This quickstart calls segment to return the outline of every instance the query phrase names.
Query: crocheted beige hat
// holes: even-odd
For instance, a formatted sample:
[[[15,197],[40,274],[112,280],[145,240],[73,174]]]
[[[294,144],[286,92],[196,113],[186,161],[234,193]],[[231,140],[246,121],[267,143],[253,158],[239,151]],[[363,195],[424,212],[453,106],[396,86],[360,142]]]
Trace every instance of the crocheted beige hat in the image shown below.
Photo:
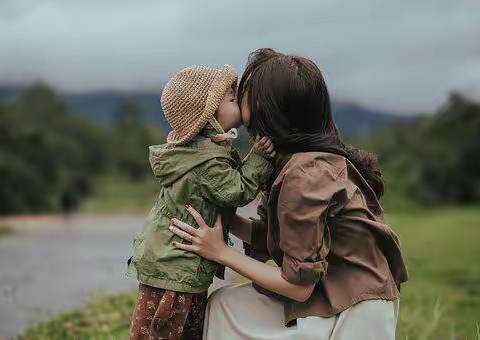
[[[172,77],[165,87],[161,96],[161,105],[165,116],[172,129],[167,138],[167,143],[178,145],[185,144],[202,130],[209,121],[219,134],[224,132],[220,125],[214,117],[216,111],[227,90],[237,79],[237,75],[233,68],[229,65],[224,65],[221,70],[194,65],[184,69]]]

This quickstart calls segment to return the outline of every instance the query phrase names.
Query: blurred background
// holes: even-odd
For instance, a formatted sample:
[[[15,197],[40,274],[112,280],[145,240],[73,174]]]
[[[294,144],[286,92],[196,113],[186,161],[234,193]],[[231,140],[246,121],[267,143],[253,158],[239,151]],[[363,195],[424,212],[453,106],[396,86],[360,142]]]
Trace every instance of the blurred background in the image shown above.
[[[241,74],[249,52],[263,46],[312,58],[323,72],[332,97],[334,117],[346,141],[376,153],[387,183],[384,204],[388,221],[401,240],[411,279],[402,291],[401,312],[397,335],[401,339],[480,339],[480,43],[480,2],[472,0],[446,1],[433,0],[392,2],[379,0],[345,1],[223,1],[25,0],[0,0],[0,340],[20,335],[25,339],[125,339],[137,282],[123,278],[134,234],[139,230],[158,189],[148,163],[147,146],[164,142],[168,129],[158,100],[163,86],[174,73],[191,64],[219,67],[228,62]],[[249,149],[249,137],[244,130],[235,144],[243,154]],[[255,214],[255,204],[241,210],[247,217]]]

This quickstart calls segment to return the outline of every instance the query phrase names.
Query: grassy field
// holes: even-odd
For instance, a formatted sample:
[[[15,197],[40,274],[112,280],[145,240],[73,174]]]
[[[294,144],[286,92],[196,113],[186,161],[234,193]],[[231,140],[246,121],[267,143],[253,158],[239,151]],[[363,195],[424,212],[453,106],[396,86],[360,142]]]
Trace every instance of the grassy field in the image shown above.
[[[410,282],[403,287],[401,299],[401,310],[398,331],[399,339],[420,339],[480,339],[480,249],[479,245],[480,235],[480,207],[462,208],[453,207],[428,211],[405,212],[389,215],[388,220],[400,237],[409,270]]]
[[[12,227],[8,225],[6,225],[0,224],[0,237],[11,235],[14,231]]]
[[[410,282],[402,288],[400,319],[397,334],[397,339],[476,339],[480,340],[480,207],[452,207],[425,211],[413,210],[387,214],[388,221],[400,236],[410,275]],[[83,308],[57,317],[47,322],[34,326],[27,331],[21,339],[125,339],[128,331],[129,316],[136,297],[132,293],[98,300]]]
[[[86,213],[100,213],[104,214],[113,213],[140,213],[144,214],[148,212],[153,205],[155,195],[158,191],[159,185],[154,181],[153,177],[140,183],[132,183],[117,175],[101,178],[95,184],[95,190],[94,194],[88,197],[82,203],[81,212]]]
[[[77,310],[62,314],[46,322],[40,323],[27,330],[19,339],[52,340],[66,340],[95,339],[100,340],[127,339],[130,317],[136,297],[134,293],[114,296],[110,296],[99,299],[84,307]]]

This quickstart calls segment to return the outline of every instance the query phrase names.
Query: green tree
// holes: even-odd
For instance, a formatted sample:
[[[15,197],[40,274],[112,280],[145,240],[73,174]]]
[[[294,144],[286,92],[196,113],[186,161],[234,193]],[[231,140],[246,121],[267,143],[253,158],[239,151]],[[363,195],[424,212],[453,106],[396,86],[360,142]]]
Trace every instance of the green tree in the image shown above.
[[[376,135],[373,139],[374,150],[378,153],[380,164],[394,180],[394,185],[410,199],[427,204],[460,203],[471,203],[480,202],[480,160],[478,156],[480,152],[480,104],[471,101],[458,94],[452,94],[448,102],[434,115],[425,117],[412,124],[390,128]]]
[[[129,179],[133,181],[139,181],[144,179],[150,173],[150,169],[148,159],[148,146],[155,143],[155,139],[151,134],[150,130],[145,125],[143,118],[143,114],[137,102],[133,100],[129,99],[124,101],[120,104],[116,115],[115,124],[116,146],[116,157],[120,172],[126,174]]]
[[[70,190],[81,178],[85,184],[96,174],[107,168],[109,151],[109,131],[73,114],[55,93],[45,85],[39,84],[26,89],[16,101],[2,107],[0,111],[0,213],[40,212],[56,210],[59,206],[60,197],[66,190]]]

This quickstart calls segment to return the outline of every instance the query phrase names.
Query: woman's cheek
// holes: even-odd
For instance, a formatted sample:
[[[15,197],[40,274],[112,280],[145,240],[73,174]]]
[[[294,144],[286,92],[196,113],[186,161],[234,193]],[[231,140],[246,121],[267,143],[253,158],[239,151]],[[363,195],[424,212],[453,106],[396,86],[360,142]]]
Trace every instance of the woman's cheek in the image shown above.
[[[247,99],[248,95],[247,93],[242,100],[241,105],[241,116],[243,124],[246,127],[248,127],[250,122],[250,112],[248,107],[248,103]]]
[[[250,115],[248,111],[242,110],[241,113],[242,122],[245,127],[248,127],[249,125],[250,119]]]

